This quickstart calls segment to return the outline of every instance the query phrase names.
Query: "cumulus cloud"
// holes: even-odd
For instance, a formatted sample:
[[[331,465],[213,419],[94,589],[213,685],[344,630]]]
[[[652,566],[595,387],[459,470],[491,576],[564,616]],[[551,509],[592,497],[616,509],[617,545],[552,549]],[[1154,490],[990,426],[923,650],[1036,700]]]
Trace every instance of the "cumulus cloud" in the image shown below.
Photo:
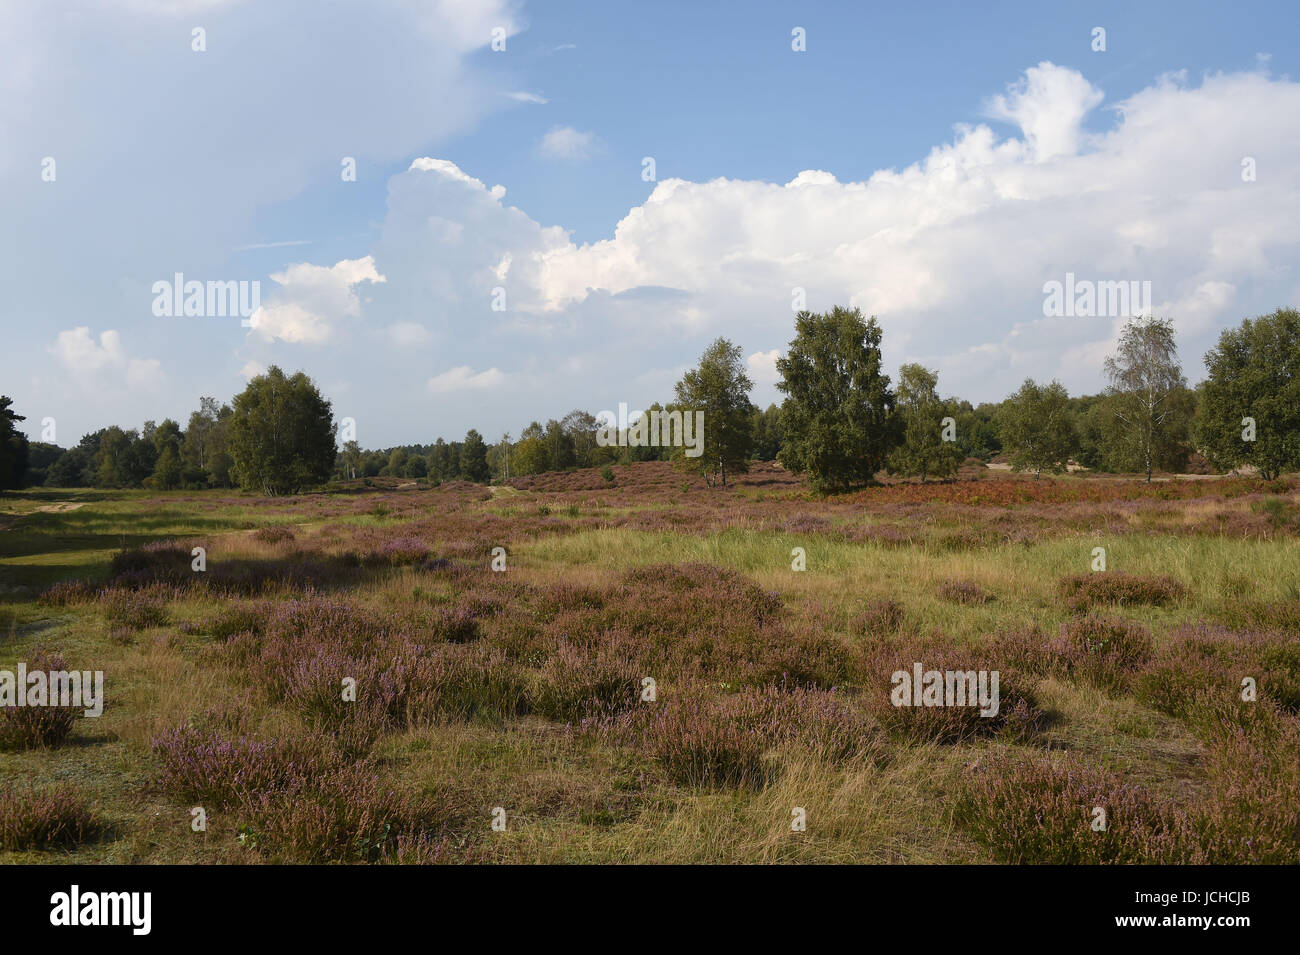
[[[317,344],[329,341],[339,320],[360,315],[361,305],[355,286],[363,282],[381,283],[387,280],[376,271],[373,256],[353,260],[343,260],[329,267],[298,263],[270,276],[280,287],[272,295],[268,303],[256,310],[250,318],[251,334],[268,341],[279,339],[287,342]]]
[[[414,347],[427,344],[433,340],[433,336],[424,325],[414,322],[397,322],[386,327],[385,331],[391,341],[399,347]]]
[[[580,131],[571,126],[557,126],[549,130],[541,139],[537,150],[542,156],[554,159],[579,161],[588,159],[603,148],[602,142],[595,133]]]
[[[476,373],[469,366],[457,366],[428,380],[427,385],[429,391],[436,394],[451,393],[489,388],[500,385],[505,379],[505,375],[495,367]]]
[[[748,356],[746,361],[747,367],[747,374],[756,387],[765,389],[770,386],[774,386],[781,378],[776,366],[776,359],[782,356],[782,351],[775,348],[765,352],[757,352]]]
[[[96,342],[88,326],[79,326],[72,329],[59,332],[51,350],[60,363],[78,380],[86,385],[106,384],[110,385],[125,385],[128,390],[154,391],[163,383],[163,375],[160,360],[136,358],[127,355],[118,332],[112,329],[103,331]]]

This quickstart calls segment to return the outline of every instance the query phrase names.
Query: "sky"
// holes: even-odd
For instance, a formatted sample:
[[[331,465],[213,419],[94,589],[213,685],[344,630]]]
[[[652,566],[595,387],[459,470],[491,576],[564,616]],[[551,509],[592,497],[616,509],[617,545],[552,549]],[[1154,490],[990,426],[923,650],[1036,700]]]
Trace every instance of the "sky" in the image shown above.
[[[1202,357],[1224,328],[1300,300],[1300,42],[1300,5],[1280,3],[732,3],[395,0],[0,0],[0,393],[11,396],[30,436],[68,446],[96,428],[188,416],[204,394],[226,401],[271,364],[310,375],[366,448],[459,439],[471,426],[492,439],[580,407],[593,413],[671,399],[673,385],[718,335],[741,347],[758,405],[780,400],[774,361],[788,347],[797,308],[857,307],[880,321],[886,370],[914,361],[938,371],[941,394],[1000,401],[1026,378],[1062,381],[1075,395],[1102,389],[1102,365],[1125,321],[1139,311],[1173,319],[1188,380],[1204,377]],[[1135,282],[1150,295],[1052,316],[1045,289],[1081,283]],[[237,283],[260,293],[243,314],[213,314],[206,283]],[[176,275],[203,284],[192,314],[166,314]]]

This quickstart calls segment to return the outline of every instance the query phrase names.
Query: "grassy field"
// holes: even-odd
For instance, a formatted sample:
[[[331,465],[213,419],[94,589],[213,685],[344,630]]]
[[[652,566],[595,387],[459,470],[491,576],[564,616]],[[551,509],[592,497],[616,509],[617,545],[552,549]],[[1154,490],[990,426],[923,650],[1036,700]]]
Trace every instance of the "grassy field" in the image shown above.
[[[729,489],[709,490],[661,463],[615,467],[612,485],[596,471],[530,476],[507,487],[367,488],[273,500],[224,491],[167,493],[39,489],[0,497],[0,670],[39,660],[106,674],[103,717],[35,720],[29,711],[0,710],[0,862],[316,862],[1300,862],[1300,484],[1230,479],[1152,483],[1079,476],[1040,481],[990,472],[936,485],[896,484],[823,500],[775,465],[760,465]],[[890,675],[924,669],[998,671],[1000,713],[982,718],[970,707],[894,707]],[[191,570],[192,548],[206,549],[206,571]]]

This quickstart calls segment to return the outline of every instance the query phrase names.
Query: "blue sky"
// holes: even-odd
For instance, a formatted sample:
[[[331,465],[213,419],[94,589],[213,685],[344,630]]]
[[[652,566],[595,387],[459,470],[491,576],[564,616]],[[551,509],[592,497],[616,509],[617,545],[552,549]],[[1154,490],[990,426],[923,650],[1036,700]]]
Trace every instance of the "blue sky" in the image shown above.
[[[30,423],[52,416],[64,446],[92,428],[188,415],[202,394],[227,399],[269,363],[309,372],[370,447],[518,430],[532,420],[661,400],[714,336],[729,336],[746,354],[760,404],[777,399],[771,363],[790,340],[794,289],[815,309],[850,303],[881,319],[887,366],[918,360],[940,371],[940,390],[976,400],[999,400],[1028,375],[1092,392],[1123,317],[1045,318],[1042,284],[1071,272],[1085,279],[1152,282],[1155,312],[1174,317],[1189,378],[1222,328],[1297,299],[1300,190],[1297,6],[1285,3],[991,4],[428,2],[381,0],[366,4],[216,0],[55,0],[39,6],[0,0],[0,246],[6,349],[0,360],[0,386]],[[156,317],[151,285],[179,273],[196,280],[261,282],[263,308],[250,329],[231,317]],[[356,182],[340,179],[342,157],[357,159]],[[806,30],[806,51],[791,50],[792,28]],[[1092,50],[1094,27],[1106,29],[1106,51]],[[656,182],[641,178],[645,156],[655,158]],[[192,50],[193,29],[205,30],[206,50]],[[57,163],[54,182],[40,176],[47,156]],[[489,48],[499,26],[506,49]]]

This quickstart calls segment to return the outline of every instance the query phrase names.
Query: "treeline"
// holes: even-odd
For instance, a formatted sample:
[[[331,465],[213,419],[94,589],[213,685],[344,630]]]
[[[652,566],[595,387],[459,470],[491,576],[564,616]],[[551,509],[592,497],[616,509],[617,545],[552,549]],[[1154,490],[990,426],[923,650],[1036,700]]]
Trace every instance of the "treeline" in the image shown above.
[[[1073,464],[1110,472],[1225,471],[1251,464],[1267,479],[1300,467],[1300,311],[1283,308],[1225,331],[1205,358],[1209,377],[1194,388],[1188,387],[1176,353],[1172,321],[1145,317],[1128,323],[1104,368],[1108,388],[1099,395],[1071,397],[1060,383],[1027,380],[1004,401],[978,404],[939,394],[937,373],[914,363],[901,367],[896,384],[882,370],[880,325],[855,309],[836,308],[826,314],[800,312],[786,355],[777,361],[784,401],[761,410],[752,403],[740,347],[718,338],[675,386],[673,400],[648,407],[637,419],[617,426],[581,409],[545,423],[531,421],[514,439],[508,434],[490,443],[474,428],[461,440],[366,451],[353,439],[338,450],[331,406],[301,371],[290,378],[274,366],[226,405],[205,396],[184,427],[170,419],[129,430],[114,426],[86,435],[71,449],[27,440],[9,398],[0,396],[0,488],[28,486],[179,489],[237,486],[270,494],[292,493],[330,481],[392,476],[429,483],[458,480],[485,482],[550,471],[667,459],[720,485],[755,461],[777,461],[829,492],[869,483],[880,470],[923,479],[951,477],[965,459],[1005,459],[1015,471],[1060,473]],[[697,444],[669,440],[666,418],[702,410],[705,426]]]

